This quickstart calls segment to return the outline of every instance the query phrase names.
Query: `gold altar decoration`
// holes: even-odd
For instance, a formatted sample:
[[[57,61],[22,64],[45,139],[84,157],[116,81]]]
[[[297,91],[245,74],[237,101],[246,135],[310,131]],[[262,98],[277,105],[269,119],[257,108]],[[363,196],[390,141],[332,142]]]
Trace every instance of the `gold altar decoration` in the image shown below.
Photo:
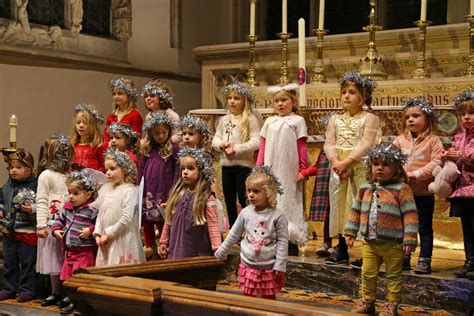
[[[469,15],[465,17],[469,22],[469,31],[470,29],[469,36],[469,43],[470,47],[469,51],[468,62],[469,65],[465,72],[465,76],[471,77],[474,76],[474,15]]]
[[[281,64],[279,82],[280,84],[285,85],[289,83],[289,79],[288,58],[288,40],[291,36],[293,34],[285,32],[282,32],[277,34],[281,39],[282,40],[281,47]]]
[[[416,69],[412,73],[411,77],[414,79],[418,79],[429,78],[431,75],[430,71],[426,69],[426,32],[427,26],[431,25],[433,21],[425,20],[419,20],[414,23],[419,28],[418,45],[418,56],[416,60]]]
[[[248,34],[247,39],[249,43],[249,67],[247,71],[247,84],[251,87],[258,85],[257,79],[256,79],[255,58],[255,46],[256,40],[259,38],[255,35],[249,35]]]
[[[324,74],[324,70],[323,53],[324,35],[329,31],[327,30],[318,28],[313,30],[315,34],[317,37],[317,55],[315,64],[314,68],[314,72],[311,78],[311,83],[318,82],[322,83],[326,83],[327,79],[325,75]]]

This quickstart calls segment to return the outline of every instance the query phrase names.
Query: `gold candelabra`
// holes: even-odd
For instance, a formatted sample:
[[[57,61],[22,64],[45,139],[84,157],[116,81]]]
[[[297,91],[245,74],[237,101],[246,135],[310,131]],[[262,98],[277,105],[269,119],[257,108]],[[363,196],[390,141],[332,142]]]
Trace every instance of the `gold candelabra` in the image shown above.
[[[288,60],[288,40],[291,36],[293,34],[285,32],[284,32],[276,34],[281,38],[282,42],[282,64],[280,70],[280,74],[279,83],[283,85],[285,85],[289,83],[289,79]]]
[[[259,37],[255,35],[249,35],[248,34],[247,39],[249,43],[249,67],[247,73],[247,84],[251,87],[258,85],[256,78],[255,59],[255,45],[256,41]]]
[[[375,39],[375,32],[381,30],[382,26],[376,25],[376,0],[370,0],[370,4],[371,8],[369,16],[369,25],[362,29],[369,32],[369,38],[368,49],[365,57],[361,58],[359,70],[362,75],[367,76],[371,78],[378,79],[383,79],[387,77],[386,71],[382,62],[382,58],[380,57],[376,48]]]
[[[465,18],[469,21],[470,35],[470,48],[468,61],[469,65],[465,72],[465,76],[471,77],[474,76],[474,15],[467,15]]]
[[[318,28],[313,30],[315,34],[317,37],[317,58],[315,63],[313,76],[311,78],[311,82],[319,82],[326,83],[327,79],[324,74],[323,53],[324,36],[329,31],[327,30]]]
[[[412,72],[411,77],[415,79],[429,78],[431,76],[430,71],[426,69],[426,32],[427,26],[431,25],[433,21],[425,20],[419,20],[415,22],[415,25],[419,27],[418,50],[418,56],[416,62],[416,69]]]

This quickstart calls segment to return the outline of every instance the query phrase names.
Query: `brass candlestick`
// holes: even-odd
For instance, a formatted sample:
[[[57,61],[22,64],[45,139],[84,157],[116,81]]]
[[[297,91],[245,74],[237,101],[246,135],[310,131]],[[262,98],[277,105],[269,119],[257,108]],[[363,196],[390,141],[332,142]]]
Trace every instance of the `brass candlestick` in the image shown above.
[[[367,76],[371,78],[378,79],[383,79],[387,77],[382,60],[377,51],[375,41],[375,32],[381,30],[382,26],[376,25],[376,0],[370,0],[371,11],[369,17],[369,25],[362,29],[369,32],[369,38],[368,49],[365,57],[361,58],[359,70],[362,75]]]
[[[290,33],[284,32],[276,34],[281,38],[282,42],[282,65],[280,69],[280,74],[279,83],[283,85],[285,85],[289,83],[289,79],[288,60],[288,40],[291,36],[292,34]]]
[[[317,37],[317,57],[314,68],[314,73],[312,77],[311,78],[311,82],[317,82],[326,83],[327,79],[324,74],[323,55],[323,51],[324,37],[328,30],[318,28],[313,30],[315,34]]]
[[[426,30],[427,26],[432,24],[432,21],[426,20],[419,20],[415,22],[415,25],[419,27],[418,52],[418,56],[416,62],[416,69],[412,72],[411,77],[415,79],[430,78],[430,71],[426,69],[426,59],[425,55],[426,51]]]
[[[464,17],[469,21],[470,35],[470,48],[468,61],[469,65],[464,74],[466,76],[470,77],[474,76],[474,15],[468,15]]]
[[[254,35],[249,35],[248,34],[247,39],[249,43],[249,67],[247,73],[247,84],[251,87],[258,85],[256,78],[255,59],[255,44],[258,37]]]

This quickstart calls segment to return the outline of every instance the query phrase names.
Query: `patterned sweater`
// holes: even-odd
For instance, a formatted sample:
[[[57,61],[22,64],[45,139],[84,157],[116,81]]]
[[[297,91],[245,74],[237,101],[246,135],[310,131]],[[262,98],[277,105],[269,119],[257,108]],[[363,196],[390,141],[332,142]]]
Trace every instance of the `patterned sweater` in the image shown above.
[[[416,246],[417,242],[418,224],[418,215],[412,191],[408,185],[400,182],[392,182],[379,185],[372,183],[363,184],[360,188],[351,210],[348,215],[348,219],[344,233],[345,236],[349,236],[356,237],[359,228],[363,237],[368,237],[368,228],[369,214],[373,198],[373,194],[377,194],[377,220],[376,227],[377,239],[393,241],[405,245],[412,245]]]

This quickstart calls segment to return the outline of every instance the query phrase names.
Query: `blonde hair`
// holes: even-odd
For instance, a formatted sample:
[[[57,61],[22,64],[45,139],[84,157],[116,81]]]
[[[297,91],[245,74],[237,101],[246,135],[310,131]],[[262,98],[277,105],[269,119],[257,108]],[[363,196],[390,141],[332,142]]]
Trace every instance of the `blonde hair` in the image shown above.
[[[250,121],[252,116],[255,116],[251,108],[251,103],[246,96],[240,93],[236,90],[233,90],[229,91],[228,96],[232,94],[236,94],[240,96],[244,102],[244,106],[241,115],[240,113],[241,119],[240,124],[241,131],[241,136],[240,140],[242,144],[243,143],[247,142],[250,138]]]
[[[172,156],[173,152],[173,144],[171,140],[172,135],[173,127],[165,124],[156,124],[146,132],[146,137],[144,142],[141,147],[141,153],[148,157],[151,155],[151,151],[155,148],[158,148],[160,154],[163,160],[167,161],[166,160]],[[160,125],[165,126],[168,130],[168,136],[164,144],[159,144],[155,141],[153,137],[152,132],[155,127]]]
[[[136,108],[135,97],[131,95],[127,94],[128,93],[124,90],[119,88],[112,87],[111,91],[113,92],[115,90],[122,90],[124,93],[128,98],[128,102],[127,111],[129,111],[129,112]],[[123,82],[128,84],[133,88],[135,88],[135,86],[132,80],[124,78],[122,80]],[[118,106],[114,101],[112,105],[113,106],[112,111],[115,115],[116,114],[118,110]]]
[[[460,116],[461,112],[461,111],[470,110],[468,109],[474,110],[474,99],[470,99],[468,100],[462,101],[459,105],[458,113]]]
[[[110,160],[114,161],[117,165],[117,167],[121,169],[124,175],[124,181],[125,183],[136,184],[136,175],[131,174],[126,168],[120,166],[120,164],[116,161],[115,156],[111,155],[106,155],[104,160],[104,164],[106,160]]]
[[[191,130],[198,134],[200,138],[200,140],[198,144],[197,143],[197,148],[203,149],[205,152],[212,153],[212,149],[211,140],[209,136],[209,135],[200,133],[194,128],[190,126],[184,126],[186,127],[182,127],[181,130],[183,132],[186,130]],[[186,146],[182,143],[180,143],[180,147]]]
[[[406,118],[405,120],[406,113],[409,108],[418,108],[420,111],[424,116],[426,120],[427,126],[425,130],[423,131],[424,133],[427,129],[429,134],[436,135],[438,134],[438,124],[437,119],[435,115],[427,115],[418,105],[414,104],[415,105],[410,105],[405,107],[402,112],[403,118],[403,127],[405,131],[405,133],[409,133],[409,131],[406,125]]]
[[[277,204],[277,193],[278,189],[273,179],[269,174],[262,172],[254,172],[247,178],[245,183],[247,187],[252,184],[257,186],[261,186],[263,189],[267,198],[267,203],[270,208],[276,208]]]
[[[295,112],[293,113],[298,114],[299,112],[298,104],[298,100],[296,92],[296,90],[282,90],[273,94],[273,98],[276,94],[281,93],[283,93],[287,95],[292,101],[294,104],[292,107],[292,112]]]
[[[74,145],[80,143],[81,139],[80,135],[78,133],[76,128],[76,124],[77,120],[82,119],[87,125],[87,131],[89,135],[86,143],[90,145],[93,149],[96,149],[104,144],[104,138],[103,134],[100,129],[99,123],[96,118],[87,111],[80,111],[76,113],[72,123],[71,139],[71,143]],[[89,106],[95,109],[95,105],[91,105]]]

